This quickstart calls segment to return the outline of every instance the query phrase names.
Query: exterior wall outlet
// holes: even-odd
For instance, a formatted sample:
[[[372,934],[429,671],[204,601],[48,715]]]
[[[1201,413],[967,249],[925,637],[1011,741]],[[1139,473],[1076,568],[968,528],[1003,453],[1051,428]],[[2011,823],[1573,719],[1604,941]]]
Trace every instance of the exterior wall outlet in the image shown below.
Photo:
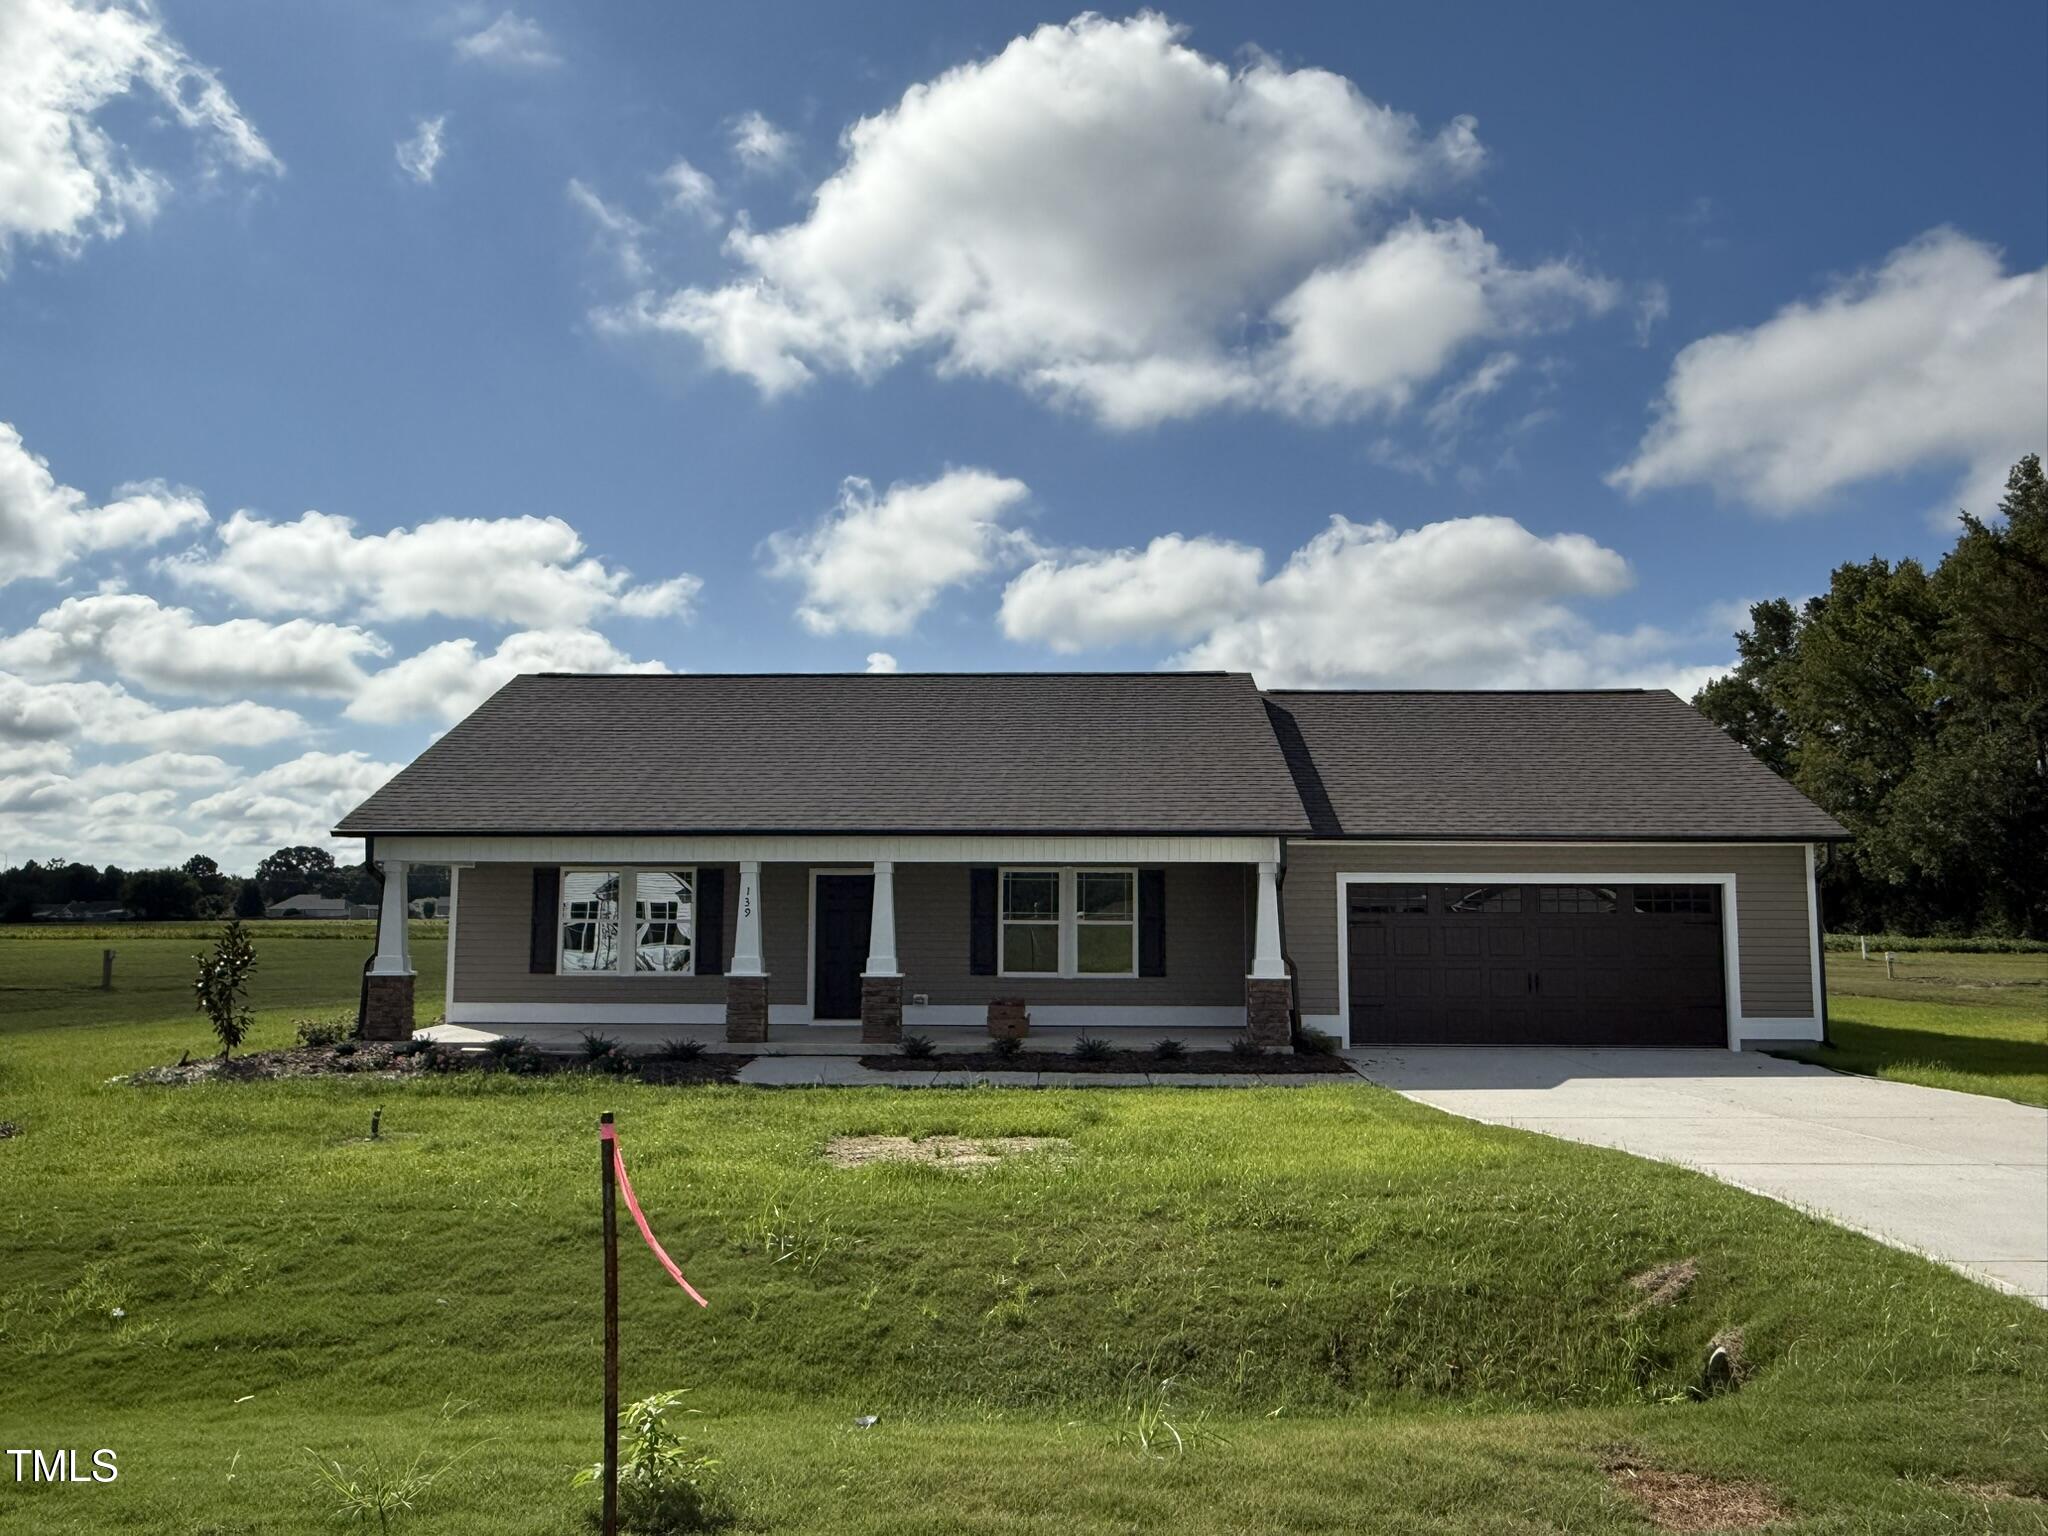
[[[927,1006],[929,1003],[929,994],[916,993],[911,995],[909,1001],[914,1006]]]

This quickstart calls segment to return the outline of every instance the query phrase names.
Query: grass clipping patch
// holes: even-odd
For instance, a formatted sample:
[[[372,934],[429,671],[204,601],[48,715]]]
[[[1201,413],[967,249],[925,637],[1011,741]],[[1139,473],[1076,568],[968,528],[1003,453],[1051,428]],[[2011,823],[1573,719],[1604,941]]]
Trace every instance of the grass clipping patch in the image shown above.
[[[852,1168],[887,1162],[920,1164],[959,1169],[985,1168],[1012,1157],[1039,1154],[1059,1154],[1071,1151],[1071,1142],[1061,1137],[1022,1136],[985,1138],[942,1136],[915,1138],[901,1135],[835,1136],[826,1144],[824,1159],[835,1167]]]
[[[1724,1480],[1694,1473],[1661,1469],[1643,1463],[1624,1453],[1608,1458],[1603,1467],[1612,1484],[1630,1500],[1658,1531],[1705,1532],[1760,1529],[1793,1519],[1792,1514],[1769,1488],[1757,1482]]]

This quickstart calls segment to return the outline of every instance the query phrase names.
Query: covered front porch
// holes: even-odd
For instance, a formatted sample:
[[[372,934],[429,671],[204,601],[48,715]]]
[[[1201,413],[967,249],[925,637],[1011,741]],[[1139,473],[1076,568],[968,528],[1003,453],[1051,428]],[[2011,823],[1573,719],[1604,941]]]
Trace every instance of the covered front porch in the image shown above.
[[[674,1038],[748,1042],[761,1051],[871,1048],[914,1032],[952,1050],[983,1047],[991,1034],[1021,1036],[1029,1049],[1066,1049],[1081,1035],[1115,1032],[1119,1046],[1172,1038],[1199,1049],[1247,1033],[1267,1046],[1289,1042],[1291,996],[1280,938],[1279,841],[1269,837],[969,837],[469,838],[379,837],[371,854],[386,879],[378,950],[366,979],[365,1023],[390,1031],[410,1008],[411,969],[403,920],[408,869],[423,862],[450,865],[454,897],[443,1026],[487,1036],[516,1035],[547,1049],[596,1031],[637,1050]]]

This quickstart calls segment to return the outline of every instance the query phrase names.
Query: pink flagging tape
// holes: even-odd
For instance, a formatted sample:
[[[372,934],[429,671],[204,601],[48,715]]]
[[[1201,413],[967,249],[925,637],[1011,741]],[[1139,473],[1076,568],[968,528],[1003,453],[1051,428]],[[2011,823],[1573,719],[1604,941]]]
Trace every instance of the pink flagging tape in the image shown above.
[[[693,1287],[654,1236],[638,1202],[627,1175],[614,1126],[603,1124],[600,1128],[601,1139],[611,1143],[614,1168],[620,1190],[642,1237],[671,1277],[701,1307],[708,1307],[708,1300]]]

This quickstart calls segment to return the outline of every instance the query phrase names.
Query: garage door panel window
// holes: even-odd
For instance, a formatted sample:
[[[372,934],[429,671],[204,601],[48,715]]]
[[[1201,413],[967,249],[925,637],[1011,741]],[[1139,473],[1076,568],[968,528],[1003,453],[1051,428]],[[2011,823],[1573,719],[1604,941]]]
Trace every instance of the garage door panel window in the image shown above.
[[[1617,911],[1617,893],[1614,888],[1589,886],[1543,886],[1537,888],[1537,908],[1540,913],[1551,915],[1605,915]]]
[[[1513,914],[1522,911],[1522,889],[1518,886],[1480,886],[1476,887],[1447,887],[1445,909],[1448,914]]]
[[[1709,885],[1648,885],[1635,887],[1633,891],[1634,912],[1643,915],[1713,916],[1715,888]]]
[[[1351,896],[1351,911],[1358,915],[1413,915],[1426,913],[1428,909],[1428,888],[1422,885],[1354,886]]]

